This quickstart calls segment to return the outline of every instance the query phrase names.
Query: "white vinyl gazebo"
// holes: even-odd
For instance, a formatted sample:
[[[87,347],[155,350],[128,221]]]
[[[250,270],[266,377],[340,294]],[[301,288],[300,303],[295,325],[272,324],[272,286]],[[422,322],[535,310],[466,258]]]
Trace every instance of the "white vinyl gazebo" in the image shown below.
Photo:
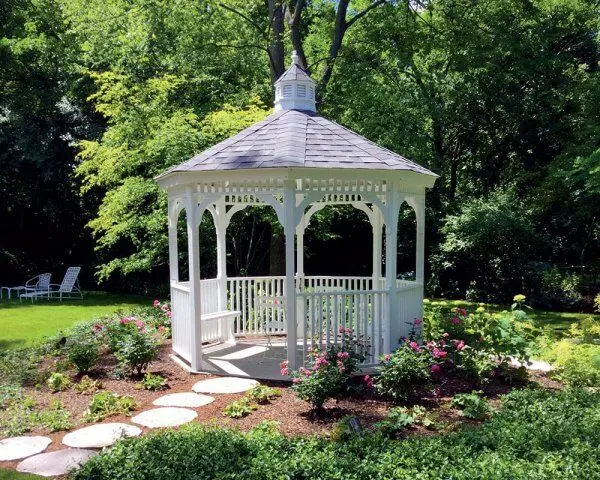
[[[428,170],[319,115],[315,106],[315,84],[299,64],[298,58],[294,53],[291,66],[275,84],[275,111],[265,119],[160,175],[156,181],[168,192],[169,250],[173,337],[173,351],[194,370],[203,371],[203,355],[217,344],[232,345],[240,335],[247,338],[275,335],[285,339],[285,353],[291,369],[298,368],[312,346],[324,347],[341,341],[340,328],[351,328],[353,336],[366,353],[365,365],[376,364],[380,355],[395,350],[401,337],[408,334],[414,319],[422,317],[424,267],[425,191],[432,187],[437,176]],[[372,275],[367,277],[308,276],[304,274],[304,232],[313,214],[328,205],[350,205],[366,213],[372,227],[373,251]],[[285,234],[285,276],[228,278],[226,270],[226,230],[233,215],[248,206],[270,205],[274,210]],[[413,208],[416,215],[416,269],[414,281],[397,280],[397,236],[399,211],[404,201]],[[200,280],[199,225],[204,211],[209,211],[214,220],[217,242],[217,277]],[[177,221],[182,209],[186,212],[189,262],[189,282],[180,282],[178,275]],[[385,231],[385,270],[382,269],[382,248]]]

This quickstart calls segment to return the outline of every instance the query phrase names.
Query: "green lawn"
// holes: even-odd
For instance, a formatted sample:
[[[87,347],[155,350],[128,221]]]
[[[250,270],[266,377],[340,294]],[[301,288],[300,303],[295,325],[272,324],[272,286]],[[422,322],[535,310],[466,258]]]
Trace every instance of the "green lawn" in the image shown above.
[[[21,473],[11,470],[0,469],[0,480],[32,480],[41,479],[45,478],[35,475],[25,474]]]
[[[14,348],[30,344],[46,336],[54,335],[58,331],[69,327],[80,320],[87,320],[120,310],[126,310],[139,305],[149,305],[152,300],[144,296],[118,295],[99,293],[88,293],[83,300],[75,300],[55,301],[41,300],[34,303],[14,301],[0,303],[0,350],[7,348]]]
[[[527,313],[531,318],[536,326],[541,328],[547,326],[551,328],[557,336],[561,336],[568,330],[570,325],[592,314],[587,313],[561,312],[548,311],[533,309],[527,309]],[[451,305],[462,306],[468,309],[472,309],[477,308],[478,304],[474,302],[469,302],[462,300],[454,300],[432,299],[430,305],[439,305],[441,301]],[[510,308],[509,306],[489,305],[485,305],[491,311],[499,311]],[[600,321],[600,315],[591,315]]]

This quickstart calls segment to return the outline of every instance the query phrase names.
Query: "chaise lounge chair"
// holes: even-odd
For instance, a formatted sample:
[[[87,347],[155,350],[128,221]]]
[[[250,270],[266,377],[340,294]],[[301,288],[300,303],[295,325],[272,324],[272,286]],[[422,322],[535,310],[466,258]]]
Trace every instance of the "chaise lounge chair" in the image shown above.
[[[35,292],[39,294],[39,296],[48,296],[49,298],[51,288],[50,285],[51,277],[51,273],[43,273],[26,281],[25,285],[13,287],[0,287],[0,301],[2,297],[5,290],[9,301],[11,298],[11,293],[14,292],[20,296],[21,292]]]
[[[79,285],[78,276],[82,267],[69,267],[66,272],[61,284],[50,284],[49,291],[44,294],[43,292],[35,291],[27,291],[19,296],[21,299],[26,298],[31,298],[33,300],[42,296],[46,296],[51,299],[58,298],[61,302],[63,298],[83,298],[83,295]]]

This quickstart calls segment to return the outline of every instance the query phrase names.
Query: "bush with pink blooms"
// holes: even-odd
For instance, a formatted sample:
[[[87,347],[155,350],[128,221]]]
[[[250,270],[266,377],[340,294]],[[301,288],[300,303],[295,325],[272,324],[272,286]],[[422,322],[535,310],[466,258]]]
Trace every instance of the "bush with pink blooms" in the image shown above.
[[[483,303],[471,312],[459,307],[447,308],[443,305],[427,308],[423,326],[423,332],[426,342],[425,346],[431,353],[438,370],[455,370],[480,380],[484,379],[499,367],[504,367],[509,364],[511,357],[521,361],[527,361],[529,353],[534,344],[534,326],[528,321],[524,304],[525,296],[517,295],[511,309],[496,313],[489,312]]]
[[[291,371],[285,361],[281,365],[281,373],[292,378],[293,388],[299,398],[310,403],[314,409],[320,410],[328,399],[337,398],[343,394],[348,392],[351,387],[351,376],[357,372],[359,363],[364,360],[363,356],[354,349],[348,348],[351,343],[350,337],[353,332],[349,329],[341,334],[346,338],[341,347],[331,346],[323,351],[317,348],[310,351],[307,364],[296,371]],[[368,375],[363,378],[365,388],[371,388],[372,380]]]
[[[430,382],[431,376],[439,367],[434,362],[442,359],[446,355],[440,350],[431,351],[419,345],[416,341],[406,340],[396,352],[381,357],[380,375],[376,378],[376,387],[378,392],[396,401],[408,401]],[[439,355],[438,359],[433,355]]]

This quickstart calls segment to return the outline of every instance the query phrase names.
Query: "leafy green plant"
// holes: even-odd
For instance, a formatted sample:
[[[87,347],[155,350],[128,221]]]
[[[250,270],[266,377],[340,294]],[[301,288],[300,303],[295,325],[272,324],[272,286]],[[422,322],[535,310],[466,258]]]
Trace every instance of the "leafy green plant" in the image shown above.
[[[36,423],[49,429],[53,432],[69,430],[73,427],[73,423],[71,420],[71,414],[60,400],[53,400],[49,408],[36,413]]]
[[[280,396],[281,396],[281,390],[272,388],[265,385],[257,385],[248,392],[246,396],[252,401],[256,403],[261,404],[267,403],[271,400]]]
[[[483,392],[479,391],[474,391],[470,393],[462,393],[454,396],[451,402],[451,406],[462,410],[462,415],[469,419],[480,420],[487,418],[492,413],[492,408],[485,398],[481,396]]]
[[[571,386],[600,387],[600,345],[588,344],[576,344],[573,340],[565,339],[558,342],[553,343],[548,350],[543,353],[543,358],[548,361],[552,362],[556,369],[553,376]]]
[[[376,381],[376,387],[378,392],[397,401],[406,401],[429,382],[431,376],[430,371],[432,363],[432,357],[428,350],[417,345],[416,342],[405,342],[400,348],[391,354],[386,355],[380,359],[380,374]]]
[[[355,436],[363,433],[359,423],[357,417],[352,415],[349,415],[341,418],[334,426],[331,431],[329,437],[332,441],[337,442],[344,442],[349,440]]]
[[[56,372],[51,374],[47,381],[47,385],[53,393],[64,391],[71,387],[72,383],[69,377],[62,373]]]
[[[412,426],[415,422],[415,417],[411,413],[409,409],[405,407],[396,407],[389,410],[385,418],[375,424],[375,428],[384,435],[390,437],[394,437],[404,429],[407,427]]]
[[[100,421],[109,416],[120,414],[130,415],[130,412],[136,409],[137,405],[135,399],[130,396],[123,396],[110,392],[101,392],[94,395],[84,415],[85,422],[95,422]]]
[[[253,411],[257,409],[257,405],[248,398],[244,397],[239,400],[233,402],[227,405],[223,410],[223,415],[227,416],[231,418],[241,418],[248,415]]]
[[[141,388],[152,391],[164,390],[167,386],[167,379],[157,374],[153,374],[149,372],[146,372],[142,381],[138,384],[138,388]]]
[[[30,431],[35,426],[36,422],[35,411],[36,403],[33,398],[25,396],[13,397],[7,404],[7,408],[0,410],[0,429],[5,436],[18,436]]]
[[[85,375],[80,378],[79,383],[75,384],[74,388],[77,393],[87,395],[91,395],[95,393],[103,388],[102,382],[98,380],[92,380],[89,376]]]
[[[66,353],[67,357],[75,366],[79,373],[86,373],[96,364],[100,356],[100,344],[98,335],[92,331],[93,328],[86,324],[87,330],[80,329],[68,337],[66,343]]]

